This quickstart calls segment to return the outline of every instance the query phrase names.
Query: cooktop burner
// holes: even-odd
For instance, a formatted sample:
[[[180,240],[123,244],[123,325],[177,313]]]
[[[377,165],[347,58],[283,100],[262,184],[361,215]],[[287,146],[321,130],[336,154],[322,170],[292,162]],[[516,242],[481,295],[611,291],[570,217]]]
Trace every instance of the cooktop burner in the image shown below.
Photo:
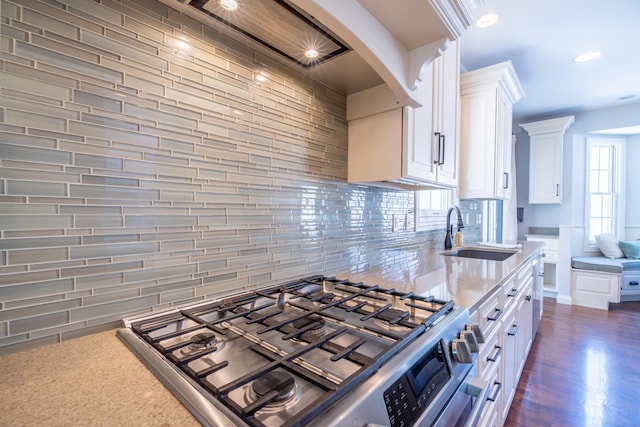
[[[190,339],[190,344],[185,347],[181,348],[180,351],[183,355],[190,356],[201,352],[206,349],[210,347],[216,346],[212,349],[218,350],[222,342],[218,342],[218,341],[214,333],[204,332],[193,335]]]
[[[319,315],[312,314],[307,316],[306,316],[292,322],[292,326],[297,329],[301,332],[305,333],[309,333],[316,336],[320,336],[324,335],[326,331],[325,324],[325,320]]]
[[[289,399],[295,394],[296,384],[293,376],[285,371],[278,369],[267,373],[251,383],[251,389],[255,396],[260,399],[268,398],[271,402],[278,403]]]

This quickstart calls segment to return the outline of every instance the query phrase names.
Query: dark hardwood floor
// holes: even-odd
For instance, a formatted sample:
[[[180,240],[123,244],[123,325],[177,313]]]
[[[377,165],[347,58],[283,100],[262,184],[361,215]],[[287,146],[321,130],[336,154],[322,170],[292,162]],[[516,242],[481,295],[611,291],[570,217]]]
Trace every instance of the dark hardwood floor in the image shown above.
[[[537,335],[529,355],[509,414],[505,423],[505,427],[640,427],[640,302],[628,302],[612,305],[609,311],[557,304],[553,299],[545,298],[543,315]]]

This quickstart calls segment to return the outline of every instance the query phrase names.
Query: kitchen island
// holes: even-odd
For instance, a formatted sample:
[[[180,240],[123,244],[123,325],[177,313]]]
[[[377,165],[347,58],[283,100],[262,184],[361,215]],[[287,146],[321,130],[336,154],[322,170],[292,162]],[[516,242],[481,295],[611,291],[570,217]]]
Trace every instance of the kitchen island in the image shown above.
[[[3,409],[0,413],[0,425],[93,425],[113,426],[122,425],[187,426],[200,424],[190,414],[155,377],[117,338],[113,330],[46,347],[3,357],[1,361],[0,374],[4,386],[0,392]],[[522,249],[505,261],[490,261],[442,255],[443,251],[433,251],[415,261],[415,254],[406,257],[406,263],[396,256],[394,265],[367,268],[360,271],[345,272],[339,276],[372,284],[378,284],[444,299],[454,299],[457,304],[475,309],[483,303],[485,297],[493,293],[502,286],[504,281],[531,259],[540,248],[538,243],[524,242]]]

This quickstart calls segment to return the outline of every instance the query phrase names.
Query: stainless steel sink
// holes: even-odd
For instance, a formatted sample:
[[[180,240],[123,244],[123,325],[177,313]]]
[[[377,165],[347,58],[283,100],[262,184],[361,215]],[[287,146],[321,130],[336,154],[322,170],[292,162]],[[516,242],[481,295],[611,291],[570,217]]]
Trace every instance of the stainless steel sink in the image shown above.
[[[498,251],[494,250],[472,249],[467,249],[463,248],[456,251],[446,253],[442,253],[442,255],[479,259],[500,261],[504,261],[516,253],[515,251]]]

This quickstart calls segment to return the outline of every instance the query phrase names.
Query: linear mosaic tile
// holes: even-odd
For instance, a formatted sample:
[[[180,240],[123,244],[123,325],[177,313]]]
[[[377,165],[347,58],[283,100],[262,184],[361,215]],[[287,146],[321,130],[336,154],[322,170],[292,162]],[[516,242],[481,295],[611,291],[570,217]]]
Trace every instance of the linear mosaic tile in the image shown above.
[[[413,209],[414,195],[346,184],[347,133],[345,97],[223,35],[218,34],[156,0],[55,0],[3,0],[0,75],[0,330],[0,355],[116,327],[122,317],[155,311],[312,274],[335,274],[350,267],[393,262],[386,247],[437,247],[442,232],[391,232],[393,213],[403,214]],[[187,35],[192,49],[180,52],[176,42]],[[259,84],[253,78],[263,70],[271,79]]]

